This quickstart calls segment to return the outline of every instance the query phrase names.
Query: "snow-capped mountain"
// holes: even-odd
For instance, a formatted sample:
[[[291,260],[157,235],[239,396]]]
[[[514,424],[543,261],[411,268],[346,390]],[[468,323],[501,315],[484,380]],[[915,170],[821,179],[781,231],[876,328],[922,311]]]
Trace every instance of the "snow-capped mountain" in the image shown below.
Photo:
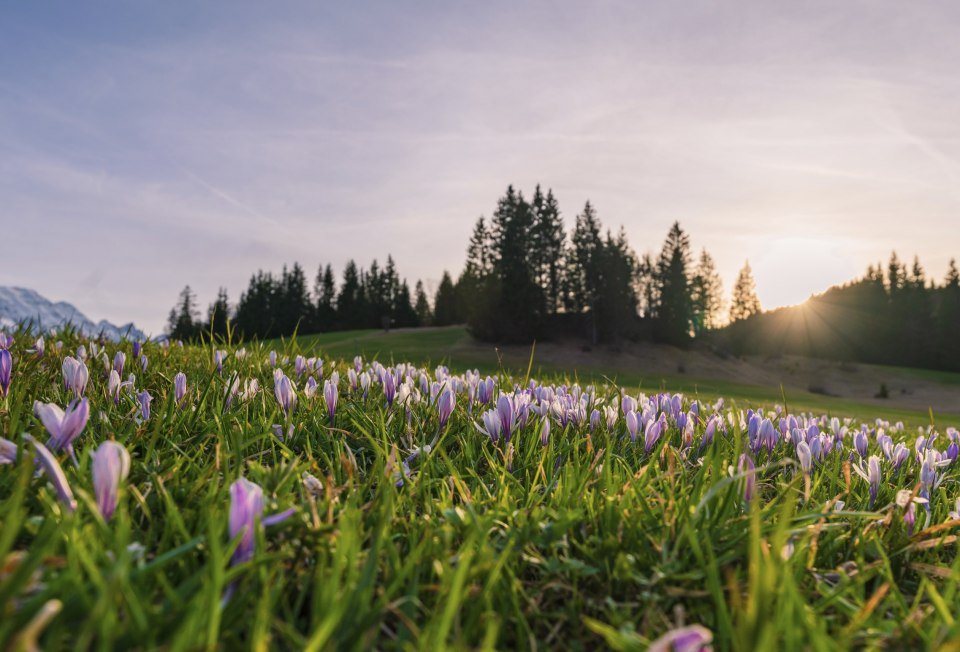
[[[144,339],[144,334],[131,323],[119,326],[104,320],[95,323],[71,304],[66,302],[53,303],[33,290],[25,288],[0,286],[0,327],[12,327],[21,322],[32,322],[35,329],[43,331],[69,323],[78,328],[87,336],[102,336],[115,341],[125,337],[132,339]]]

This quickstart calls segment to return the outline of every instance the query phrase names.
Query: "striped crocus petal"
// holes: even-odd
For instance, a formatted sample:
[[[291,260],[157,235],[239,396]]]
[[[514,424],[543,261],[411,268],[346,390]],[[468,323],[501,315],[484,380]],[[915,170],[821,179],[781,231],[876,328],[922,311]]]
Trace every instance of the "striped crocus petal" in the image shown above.
[[[53,486],[61,502],[71,511],[76,511],[77,504],[63,471],[59,463],[47,447],[30,437],[24,436],[35,447],[37,454],[37,461],[40,465]]]
[[[0,396],[7,396],[11,382],[11,377],[13,362],[10,352],[4,348],[0,348]]]

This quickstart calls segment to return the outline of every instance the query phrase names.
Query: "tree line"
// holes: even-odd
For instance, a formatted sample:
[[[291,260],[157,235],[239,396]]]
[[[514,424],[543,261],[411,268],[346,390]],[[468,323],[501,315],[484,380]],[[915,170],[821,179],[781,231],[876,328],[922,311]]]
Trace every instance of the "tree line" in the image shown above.
[[[567,232],[556,196],[538,185],[529,200],[511,185],[499,200],[489,220],[481,216],[476,222],[467,247],[465,266],[456,280],[446,270],[431,302],[420,280],[412,293],[405,279],[400,278],[391,256],[382,268],[375,259],[366,270],[348,261],[338,283],[330,265],[319,267],[311,290],[303,269],[297,262],[277,275],[258,270],[233,309],[223,288],[202,318],[190,287],[185,288],[169,317],[169,336],[179,339],[226,335],[228,323],[243,336],[266,338],[301,333],[364,328],[383,328],[466,323],[473,336],[486,341],[526,342],[559,336],[575,336],[598,342],[621,338],[649,339],[683,345],[726,322],[723,285],[712,258],[705,249],[695,256],[687,233],[674,222],[658,255],[636,255],[622,226],[615,233],[603,225],[594,206],[588,200]],[[748,264],[738,278],[729,315],[738,320],[760,311]]]
[[[918,258],[908,267],[894,252],[886,266],[879,264],[870,266],[864,276],[844,285],[832,288],[801,305],[772,311],[732,324],[719,335],[719,341],[736,353],[791,354],[881,364],[960,371],[960,276],[955,261],[951,260],[942,283],[928,278]]]
[[[458,317],[451,305],[457,303],[451,278],[446,274],[431,303],[422,282],[418,281],[412,294],[406,279],[400,279],[393,259],[389,255],[383,267],[375,259],[366,270],[351,260],[346,264],[338,285],[331,265],[320,265],[311,288],[303,268],[297,263],[283,269],[279,275],[261,270],[252,275],[236,306],[231,306],[225,288],[220,288],[216,299],[201,316],[195,294],[188,285],[181,292],[177,303],[168,316],[168,336],[174,339],[190,340],[208,336],[225,337],[230,329],[244,337],[268,338],[291,335],[295,332],[308,333],[358,329],[457,324]]]

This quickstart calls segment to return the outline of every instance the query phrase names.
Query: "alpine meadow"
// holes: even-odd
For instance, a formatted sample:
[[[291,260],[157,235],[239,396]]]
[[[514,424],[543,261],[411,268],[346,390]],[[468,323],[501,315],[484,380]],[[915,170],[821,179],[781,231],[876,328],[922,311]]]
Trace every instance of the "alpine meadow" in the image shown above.
[[[62,2],[0,7],[0,650],[273,651],[783,652],[960,649],[960,123],[960,4],[942,0],[774,3],[761,0],[430,2]]]

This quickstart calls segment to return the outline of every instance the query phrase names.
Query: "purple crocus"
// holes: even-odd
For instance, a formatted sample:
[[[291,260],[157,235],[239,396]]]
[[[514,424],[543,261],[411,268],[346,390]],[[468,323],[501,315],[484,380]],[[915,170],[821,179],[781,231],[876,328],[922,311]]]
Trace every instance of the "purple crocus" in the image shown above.
[[[638,436],[639,422],[636,412],[632,409],[628,409],[625,414],[625,421],[627,430],[630,436],[631,442],[636,442]],[[625,396],[624,400],[630,397]]]
[[[387,407],[391,408],[394,401],[396,393],[396,382],[392,372],[387,372],[383,378],[383,389]]]
[[[708,652],[712,649],[711,644],[713,636],[711,630],[699,625],[693,625],[672,630],[654,641],[647,647],[648,652]]]
[[[868,439],[867,435],[864,431],[860,430],[854,434],[854,447],[861,458],[866,458],[868,449]]]
[[[324,386],[323,390],[324,398],[327,409],[329,419],[331,426],[334,424],[336,409],[338,398],[338,384],[332,380],[329,379],[324,381]]]
[[[80,359],[68,356],[64,358],[62,365],[62,373],[65,388],[73,392],[75,398],[80,398],[83,394],[86,388],[89,377],[89,372],[84,362]]]
[[[288,519],[296,510],[292,508],[271,516],[263,518],[264,504],[263,491],[260,486],[241,477],[230,486],[231,502],[229,521],[229,529],[231,540],[240,537],[238,545],[232,557],[231,564],[237,564],[247,562],[254,557],[256,543],[256,531],[257,527],[274,525]]]
[[[763,419],[759,427],[756,440],[756,452],[761,448],[766,448],[768,453],[772,453],[779,439],[779,435],[771,420],[767,419]]]
[[[805,475],[809,475],[812,468],[813,452],[810,446],[804,440],[797,445],[796,450],[797,455],[802,471]],[[818,441],[816,438],[812,441]]]
[[[13,362],[11,354],[5,347],[0,350],[0,396],[7,396],[11,382],[11,377]]]
[[[661,419],[652,420],[646,424],[644,433],[645,439],[645,451],[648,455],[654,447],[655,447],[661,436],[665,425],[662,414]]]
[[[500,431],[506,442],[510,441],[515,423],[514,405],[510,398],[505,395],[501,395],[497,402],[496,411],[500,421]]]
[[[741,454],[738,461],[738,472],[744,475],[744,499],[748,504],[752,499],[755,488],[755,464],[748,454]]]
[[[876,501],[881,480],[880,458],[875,455],[871,455],[867,463],[867,469],[865,470],[859,465],[852,465],[855,472],[869,483],[869,489],[870,497],[869,508],[872,509]]]
[[[0,437],[0,465],[16,463],[17,457],[17,444],[4,438]]]
[[[478,385],[478,398],[481,404],[487,404],[492,400],[495,387],[495,383],[494,379],[488,376],[485,380],[480,381]]]
[[[125,354],[121,351],[117,351],[114,357],[113,362],[113,369],[117,372],[118,376],[122,377],[126,358]]]
[[[132,353],[134,358],[139,357],[142,349],[142,345],[139,340],[135,340],[132,344]]]
[[[34,409],[36,415],[50,434],[50,438],[47,445],[54,452],[67,450],[72,458],[74,456],[72,443],[83,430],[89,420],[89,401],[84,397],[79,402],[73,401],[65,411],[55,404],[36,403]]]
[[[304,396],[309,399],[312,399],[316,394],[318,387],[318,385],[316,380],[313,376],[309,376],[304,386]]]
[[[9,349],[14,344],[14,338],[6,333],[0,332],[0,349],[5,350]]]
[[[99,510],[106,521],[110,521],[117,507],[120,483],[128,477],[130,466],[130,455],[122,445],[112,440],[102,442],[93,455],[92,464],[92,470],[94,489]]]
[[[76,510],[77,504],[61,466],[54,455],[45,446],[28,435],[24,435],[25,440],[33,444],[37,454],[36,460],[53,486],[60,500],[71,513]]]
[[[227,352],[222,350],[214,350],[214,361],[217,372],[222,374],[223,368],[223,363],[227,355]]]
[[[483,426],[476,426],[479,431],[490,437],[492,443],[496,445],[500,437],[502,426],[499,412],[495,409],[491,409],[484,412],[482,416]]]
[[[187,376],[182,372],[178,372],[174,379],[174,395],[175,401],[178,407],[182,407],[183,406],[187,391]]]
[[[280,371],[275,377],[275,394],[277,401],[286,416],[289,417],[296,407],[297,399],[296,388],[292,381]]]
[[[548,416],[544,416],[542,419],[541,433],[540,438],[541,444],[544,448],[548,445],[549,441],[549,437],[551,429],[551,424],[550,420]]]
[[[450,388],[446,388],[440,395],[437,402],[439,419],[439,425],[440,429],[444,428],[448,421],[455,407],[456,401],[456,394]]]
[[[150,406],[152,398],[148,391],[145,390],[137,395],[141,410],[141,417],[144,422],[150,419]]]

